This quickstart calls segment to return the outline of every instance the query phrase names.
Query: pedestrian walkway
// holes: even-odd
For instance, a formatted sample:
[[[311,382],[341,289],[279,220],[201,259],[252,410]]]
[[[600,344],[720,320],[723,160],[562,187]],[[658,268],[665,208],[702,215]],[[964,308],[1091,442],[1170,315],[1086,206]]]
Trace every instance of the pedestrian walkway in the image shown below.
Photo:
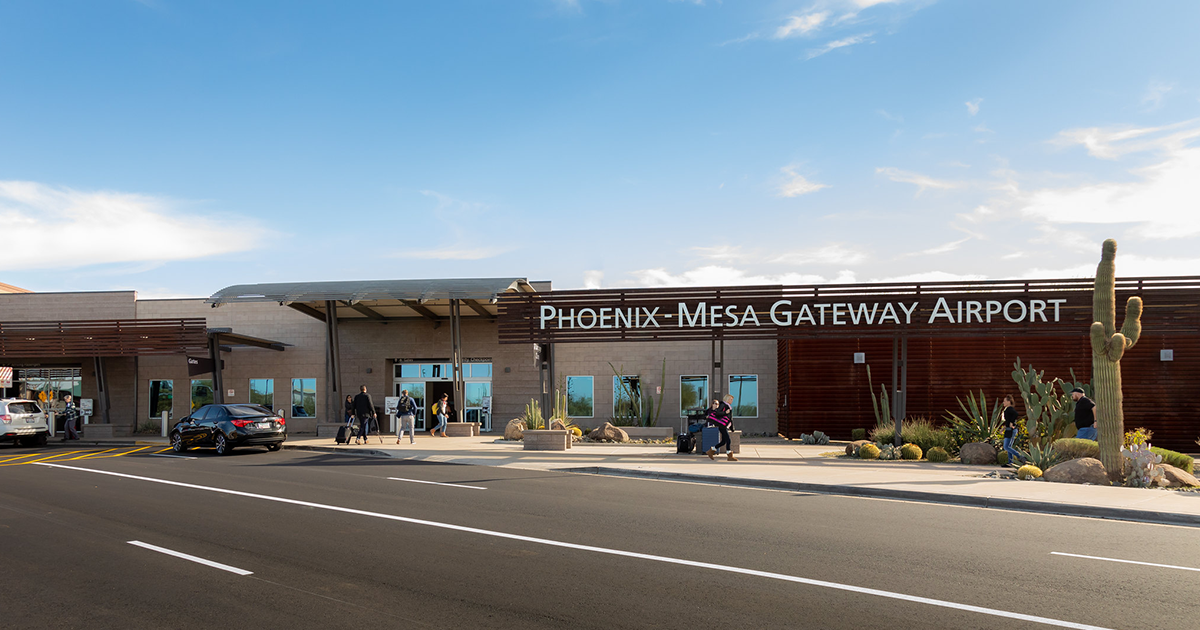
[[[1019,481],[985,477],[988,473],[1004,469],[997,467],[898,461],[871,461],[821,456],[844,448],[836,445],[810,446],[779,439],[743,439],[738,462],[713,461],[702,455],[678,455],[673,445],[623,445],[576,443],[570,451],[523,451],[521,443],[499,442],[495,437],[445,438],[418,436],[415,444],[395,444],[395,438],[384,435],[382,443],[374,436],[369,445],[335,445],[331,438],[290,438],[284,447],[350,453],[423,461],[639,477],[919,501],[1200,526],[1200,493],[1062,484],[1039,481]]]

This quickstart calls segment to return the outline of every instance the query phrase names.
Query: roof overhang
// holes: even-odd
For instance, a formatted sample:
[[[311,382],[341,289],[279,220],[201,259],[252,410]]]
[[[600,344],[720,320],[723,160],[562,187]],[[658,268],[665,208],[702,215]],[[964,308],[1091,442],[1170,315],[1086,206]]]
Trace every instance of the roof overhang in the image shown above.
[[[479,318],[495,321],[498,316],[497,301],[502,294],[535,293],[534,289],[525,278],[479,278],[471,279],[392,280],[315,282],[236,285],[221,289],[205,301],[214,307],[229,304],[260,302],[276,302],[322,321],[326,321],[331,304],[339,321],[394,321],[421,318],[435,322],[449,320],[452,299],[467,307],[460,312],[464,318]]]

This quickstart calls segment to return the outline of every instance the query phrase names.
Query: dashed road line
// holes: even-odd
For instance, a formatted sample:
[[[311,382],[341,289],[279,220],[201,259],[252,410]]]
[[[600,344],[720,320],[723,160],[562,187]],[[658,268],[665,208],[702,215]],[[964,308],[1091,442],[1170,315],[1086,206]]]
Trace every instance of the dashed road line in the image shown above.
[[[243,576],[252,575],[253,572],[202,558],[135,540],[136,541],[127,541],[129,544],[172,556],[240,575]]]
[[[392,477],[387,477],[388,480],[394,480],[422,484],[445,486],[469,489],[486,490],[486,487],[440,482]]]
[[[1200,572],[1200,568],[1146,562],[1103,557],[1059,552],[1051,552],[1051,555],[1106,561],[1122,563],[1149,566],[1163,568]]]

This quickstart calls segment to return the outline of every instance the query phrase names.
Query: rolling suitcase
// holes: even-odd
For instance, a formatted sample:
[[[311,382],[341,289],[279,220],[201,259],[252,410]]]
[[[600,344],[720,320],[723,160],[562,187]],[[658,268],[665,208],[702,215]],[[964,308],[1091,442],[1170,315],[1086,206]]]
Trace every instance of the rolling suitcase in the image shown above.
[[[344,444],[348,444],[349,440],[353,438],[353,425],[348,423],[339,427],[335,439],[335,443],[339,445]]]
[[[711,448],[716,447],[720,440],[720,433],[718,427],[706,427],[702,429],[701,436],[701,444],[700,453],[705,453]]]
[[[690,433],[684,433],[677,435],[677,454],[691,453],[695,448],[695,436]]]

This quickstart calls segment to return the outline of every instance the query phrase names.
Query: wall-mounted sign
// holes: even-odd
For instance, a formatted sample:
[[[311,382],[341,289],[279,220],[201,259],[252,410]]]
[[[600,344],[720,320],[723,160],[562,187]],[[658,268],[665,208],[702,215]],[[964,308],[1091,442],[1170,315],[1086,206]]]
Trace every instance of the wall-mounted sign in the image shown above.
[[[397,413],[400,397],[393,397],[389,396],[384,398],[384,403],[385,414],[392,415]]]
[[[13,368],[9,367],[0,367],[0,388],[11,388],[13,385]]]
[[[85,398],[78,400],[81,414],[85,416],[90,416],[94,414],[94,400]]]

